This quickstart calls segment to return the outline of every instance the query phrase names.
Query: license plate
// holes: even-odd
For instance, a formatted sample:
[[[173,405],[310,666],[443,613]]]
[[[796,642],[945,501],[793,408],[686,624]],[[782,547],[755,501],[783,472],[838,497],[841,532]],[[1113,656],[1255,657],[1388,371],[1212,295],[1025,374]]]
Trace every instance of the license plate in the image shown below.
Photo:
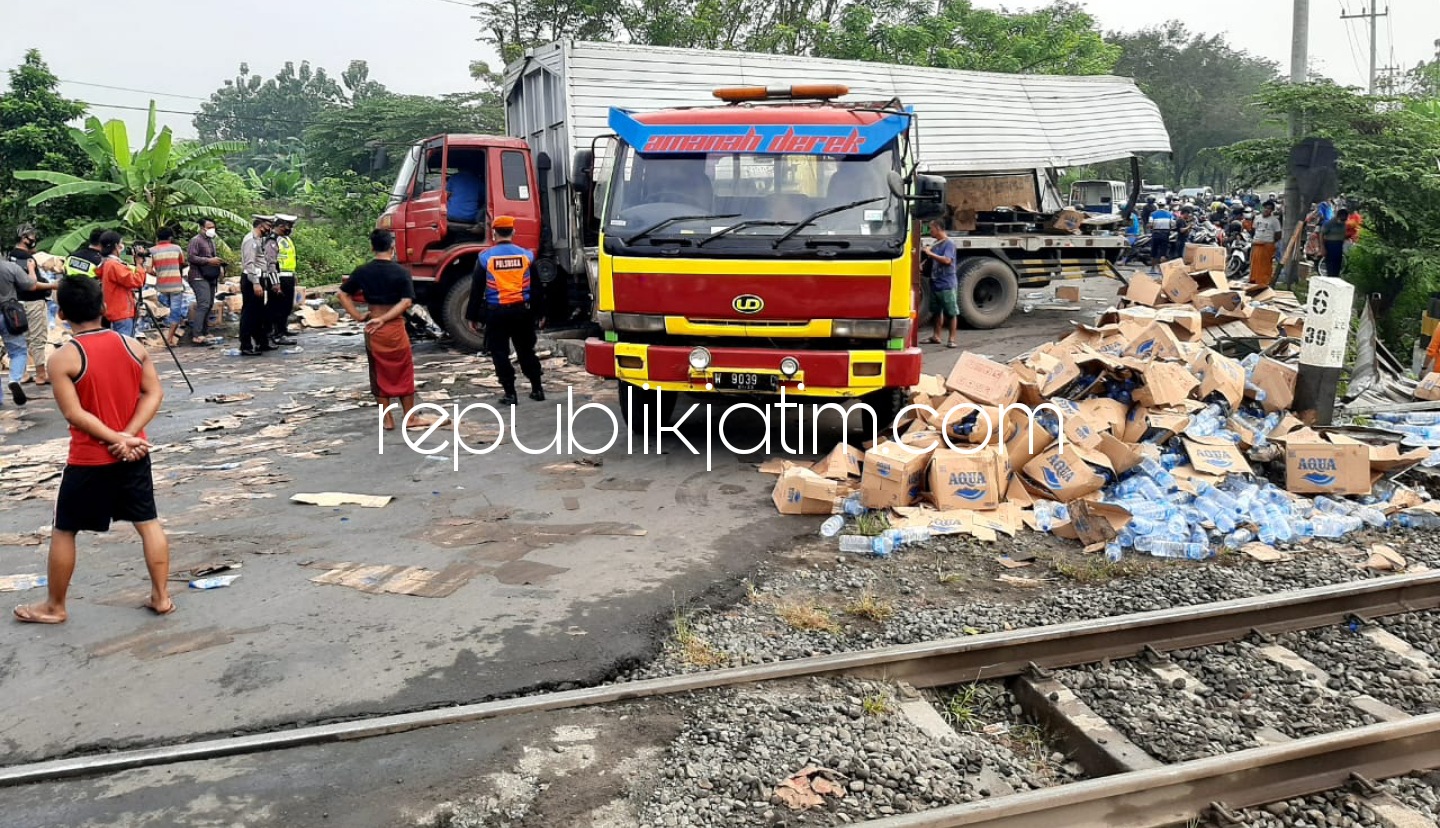
[[[711,382],[717,390],[728,390],[758,392],[779,392],[779,379],[776,375],[755,373],[737,372],[717,372],[712,375]]]

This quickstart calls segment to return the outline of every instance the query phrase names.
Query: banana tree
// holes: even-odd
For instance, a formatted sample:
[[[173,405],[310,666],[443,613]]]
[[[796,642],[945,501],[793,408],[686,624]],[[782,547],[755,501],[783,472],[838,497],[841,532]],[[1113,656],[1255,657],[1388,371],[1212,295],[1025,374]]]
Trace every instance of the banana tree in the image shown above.
[[[98,197],[105,205],[96,220],[77,227],[49,243],[50,251],[64,256],[80,246],[96,227],[119,227],[136,238],[153,240],[158,229],[208,217],[242,230],[248,227],[248,222],[238,214],[219,208],[204,182],[208,174],[219,169],[224,156],[246,149],[244,142],[176,143],[169,126],[157,132],[155,104],[152,100],[144,145],[132,152],[125,122],[116,119],[103,123],[93,116],[86,121],[85,130],[70,128],[71,137],[94,163],[95,172],[89,179],[47,170],[17,171],[15,179],[41,181],[53,185],[27,201],[32,207],[54,199],[75,196]]]

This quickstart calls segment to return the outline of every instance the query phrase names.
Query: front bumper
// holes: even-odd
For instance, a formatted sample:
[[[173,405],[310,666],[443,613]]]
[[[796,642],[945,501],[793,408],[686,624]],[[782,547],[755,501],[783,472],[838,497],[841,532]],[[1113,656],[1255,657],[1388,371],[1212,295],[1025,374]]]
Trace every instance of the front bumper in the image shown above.
[[[652,345],[608,342],[592,337],[585,342],[586,370],[591,374],[661,390],[683,392],[712,392],[711,378],[717,371],[776,375],[787,396],[855,397],[884,388],[908,388],[918,383],[923,359],[920,349],[832,351],[784,350],[765,348],[706,347],[712,355],[711,366],[701,372],[691,368],[688,357],[694,346]],[[785,378],[780,370],[780,362],[787,356],[797,359],[801,368],[794,377]]]

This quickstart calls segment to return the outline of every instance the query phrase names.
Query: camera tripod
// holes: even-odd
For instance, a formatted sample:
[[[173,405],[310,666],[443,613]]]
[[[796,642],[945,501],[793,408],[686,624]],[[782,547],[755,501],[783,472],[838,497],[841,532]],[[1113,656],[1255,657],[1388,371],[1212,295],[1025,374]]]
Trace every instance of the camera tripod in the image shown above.
[[[162,342],[165,346],[191,393],[195,390],[170,342],[165,333],[165,327],[161,324],[148,304],[143,298],[143,289],[136,291],[136,298],[137,306],[142,309],[150,322],[161,336]]]

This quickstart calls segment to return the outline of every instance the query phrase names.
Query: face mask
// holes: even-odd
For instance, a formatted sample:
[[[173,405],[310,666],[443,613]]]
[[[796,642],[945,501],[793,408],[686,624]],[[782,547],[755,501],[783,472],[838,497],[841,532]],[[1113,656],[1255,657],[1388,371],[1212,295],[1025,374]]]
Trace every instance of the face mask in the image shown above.
[[[216,237],[217,233],[214,228],[209,228],[204,231],[205,236],[212,239]]]

